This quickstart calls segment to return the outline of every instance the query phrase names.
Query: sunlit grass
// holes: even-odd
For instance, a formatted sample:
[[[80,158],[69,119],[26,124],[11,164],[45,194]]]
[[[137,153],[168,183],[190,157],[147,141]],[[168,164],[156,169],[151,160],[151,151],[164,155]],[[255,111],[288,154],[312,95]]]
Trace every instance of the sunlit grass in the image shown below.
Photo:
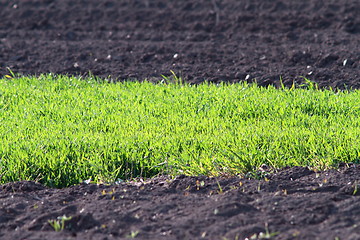
[[[298,165],[320,168],[331,167],[340,162],[358,162],[360,158],[360,91],[340,91],[318,90],[314,88],[276,89],[272,87],[265,88],[244,83],[229,85],[204,84],[195,86],[183,84],[154,84],[147,82],[127,82],[113,84],[91,78],[81,79],[63,76],[43,75],[39,77],[4,78],[0,82],[0,183],[22,180],[38,180],[50,186],[60,187],[72,185],[87,179],[109,182],[138,176],[149,177],[162,173],[174,175],[183,174],[201,174],[210,175],[244,173],[255,170],[263,163],[275,168]]]

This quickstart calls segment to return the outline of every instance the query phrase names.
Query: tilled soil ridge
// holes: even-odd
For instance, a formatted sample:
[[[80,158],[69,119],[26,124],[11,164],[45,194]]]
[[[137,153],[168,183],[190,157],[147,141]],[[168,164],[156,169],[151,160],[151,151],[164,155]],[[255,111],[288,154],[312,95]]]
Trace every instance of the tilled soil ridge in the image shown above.
[[[315,172],[303,167],[286,168],[268,176],[262,180],[247,179],[235,177],[229,178],[218,178],[178,176],[174,179],[163,177],[148,180],[110,185],[83,184],[63,189],[51,189],[35,182],[20,182],[4,184],[0,188],[0,239],[119,239],[126,238],[149,239],[265,239],[331,239],[360,239],[360,204],[359,197],[360,165],[342,166],[339,170],[330,170],[322,172]],[[56,232],[48,222],[64,215],[72,218],[66,222],[62,231]]]

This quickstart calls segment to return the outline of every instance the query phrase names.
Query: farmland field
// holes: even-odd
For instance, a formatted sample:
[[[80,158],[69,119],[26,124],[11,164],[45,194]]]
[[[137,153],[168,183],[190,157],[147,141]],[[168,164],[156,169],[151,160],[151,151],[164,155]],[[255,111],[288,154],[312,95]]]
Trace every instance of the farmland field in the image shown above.
[[[333,1],[253,0],[170,1],[160,0],[54,1],[44,0],[0,1],[0,202],[0,239],[115,239],[124,238],[147,239],[360,239],[359,221],[360,141],[360,93],[360,34],[359,3],[354,0]]]

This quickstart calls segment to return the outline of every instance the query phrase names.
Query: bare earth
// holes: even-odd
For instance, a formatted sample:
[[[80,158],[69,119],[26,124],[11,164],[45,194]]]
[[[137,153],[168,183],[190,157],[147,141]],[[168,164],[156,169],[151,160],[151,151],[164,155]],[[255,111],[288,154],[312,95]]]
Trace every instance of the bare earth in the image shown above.
[[[199,83],[204,81],[219,82],[257,81],[262,86],[272,85],[280,86],[280,76],[287,87],[294,82],[298,86],[304,83],[302,76],[316,82],[320,87],[347,88],[360,88],[360,3],[356,0],[266,0],[180,0],[89,0],[85,1],[63,0],[0,0],[0,78],[9,73],[7,66],[15,73],[24,74],[56,73],[87,76],[89,73],[114,80],[137,79],[161,80],[161,75],[170,75],[170,69],[190,83]],[[360,201],[359,196],[360,166],[352,164],[342,164],[338,170],[317,172],[301,167],[282,169],[261,180],[236,177],[226,178],[189,177],[179,176],[174,179],[164,176],[144,181],[140,180],[116,185],[105,185],[83,184],[64,189],[52,189],[35,182],[17,182],[0,185],[0,239],[118,239],[125,238],[150,239],[251,239],[360,239]],[[64,215],[72,218],[64,223],[64,230],[57,232],[48,222]]]
[[[0,239],[116,239],[133,237],[137,239],[224,239],[244,239],[256,235],[258,240],[268,232],[269,239],[337,239],[360,239],[360,197],[359,185],[360,167],[356,165],[343,166],[339,169],[316,173],[307,168],[299,167],[284,169],[261,180],[236,178],[226,178],[191,177],[179,176],[172,180],[164,176],[146,181],[141,181],[111,185],[83,184],[64,189],[52,189],[33,182],[19,182],[2,185],[0,189]],[[72,218],[66,222],[63,230],[57,233],[48,221],[65,215]]]
[[[279,84],[280,76],[288,87],[294,82],[299,84],[303,83],[303,76],[317,82],[320,86],[345,87],[360,87],[360,5],[358,0],[240,0],[116,0],[91,0],[83,1],[63,0],[59,1],[49,0],[0,0],[0,77],[8,73],[6,67],[10,67],[14,72],[28,74],[49,72],[65,74],[93,74],[114,79],[160,79],[161,74],[170,75],[170,69],[190,82],[197,83],[205,80],[215,82],[234,82],[246,79],[250,81],[256,80],[260,85]]]

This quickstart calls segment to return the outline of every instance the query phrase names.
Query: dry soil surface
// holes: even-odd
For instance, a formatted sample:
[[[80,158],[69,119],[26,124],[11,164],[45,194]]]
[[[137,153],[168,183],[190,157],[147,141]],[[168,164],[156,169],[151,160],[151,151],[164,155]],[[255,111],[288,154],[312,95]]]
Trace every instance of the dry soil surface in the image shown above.
[[[134,79],[139,80],[147,79],[157,81],[164,75],[169,75],[171,70],[189,82],[196,83],[205,81],[220,82],[256,81],[261,85],[280,85],[280,77],[287,87],[294,82],[299,85],[304,82],[303,77],[316,82],[323,87],[345,88],[349,87],[360,88],[360,4],[358,0],[188,0],[60,0],[0,0],[0,77],[8,73],[7,66],[15,73],[27,74],[54,73],[80,75],[92,74],[114,80]]]
[[[286,168],[271,174],[261,180],[238,178],[240,177],[222,178],[194,177],[178,176],[174,180],[164,176],[146,181],[139,181],[110,185],[83,184],[63,189],[52,189],[35,182],[22,182],[10,183],[0,186],[0,239],[124,239],[128,238],[143,239],[263,239],[307,239],[311,240],[338,239],[360,240],[360,165],[343,165],[339,169],[320,172],[315,172],[303,167]],[[64,230],[56,232],[49,222],[63,216],[72,218],[64,223]]]

